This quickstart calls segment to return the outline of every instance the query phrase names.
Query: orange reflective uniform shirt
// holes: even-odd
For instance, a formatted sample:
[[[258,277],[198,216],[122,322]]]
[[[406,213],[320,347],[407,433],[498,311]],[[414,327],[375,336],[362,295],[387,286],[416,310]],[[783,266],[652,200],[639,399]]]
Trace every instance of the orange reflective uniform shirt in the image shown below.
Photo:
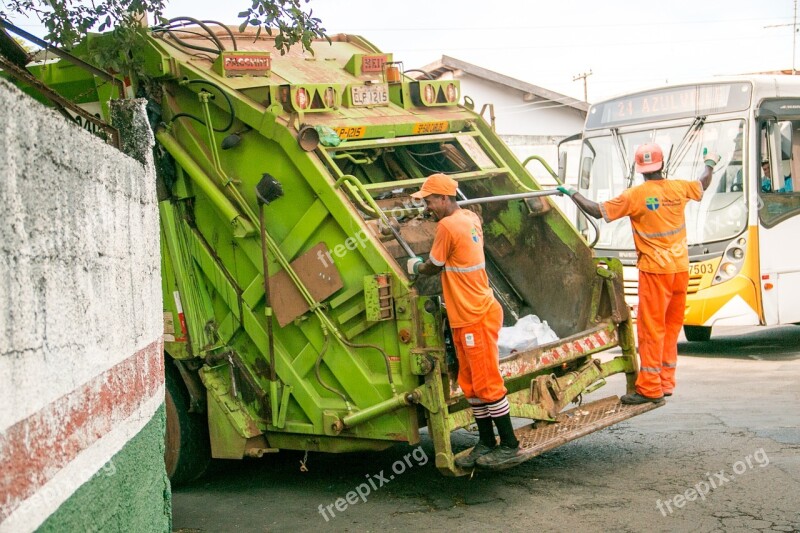
[[[429,259],[437,266],[444,267],[441,278],[447,313],[451,327],[456,328],[478,323],[488,311],[494,301],[493,293],[489,285],[486,271],[483,244],[483,234],[480,219],[474,212],[464,209],[457,209],[454,213],[439,221]]]
[[[627,190],[616,198],[600,204],[600,209],[604,219],[609,222],[626,216],[630,217],[633,230],[634,241],[638,257],[637,266],[640,271],[655,273],[674,273],[688,271],[689,266],[684,209],[688,200],[700,200],[703,195],[702,184],[698,181],[670,180],[647,180],[642,184]]]

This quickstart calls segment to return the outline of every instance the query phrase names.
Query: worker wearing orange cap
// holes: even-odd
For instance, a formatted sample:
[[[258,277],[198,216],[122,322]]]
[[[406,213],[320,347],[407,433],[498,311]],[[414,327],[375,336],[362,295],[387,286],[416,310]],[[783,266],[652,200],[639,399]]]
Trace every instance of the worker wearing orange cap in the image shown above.
[[[568,195],[589,215],[609,222],[626,216],[630,217],[638,259],[637,264],[639,272],[637,331],[640,360],[640,367],[636,382],[636,392],[624,395],[621,399],[624,404],[662,403],[665,396],[671,396],[675,386],[675,370],[677,362],[677,341],[684,317],[689,265],[684,208],[688,200],[699,201],[711,182],[714,167],[720,160],[718,155],[704,152],[704,169],[698,181],[666,179],[663,175],[663,151],[656,143],[648,143],[639,146],[635,153],[635,170],[644,176],[644,183],[626,190],[620,196],[600,204],[590,201],[573,189],[558,187],[561,192]]]
[[[435,275],[441,273],[442,288],[459,364],[458,382],[472,408],[479,433],[479,442],[467,456],[457,459],[456,464],[463,468],[472,468],[477,464],[484,467],[509,466],[525,460],[519,453],[519,444],[513,431],[504,381],[499,370],[498,338],[503,319],[503,312],[490,287],[485,267],[482,226],[479,217],[474,212],[460,208],[456,202],[457,182],[444,174],[433,174],[427,178],[420,190],[410,196],[425,201],[427,210],[431,212],[438,222],[433,245],[427,260],[417,257],[407,260],[408,274]],[[493,425],[497,427],[500,438],[500,446],[496,442]]]

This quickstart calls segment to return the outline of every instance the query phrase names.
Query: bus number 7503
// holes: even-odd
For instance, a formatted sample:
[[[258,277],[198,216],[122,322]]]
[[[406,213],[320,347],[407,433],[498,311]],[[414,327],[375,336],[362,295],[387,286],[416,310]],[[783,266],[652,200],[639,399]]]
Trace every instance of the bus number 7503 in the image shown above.
[[[709,274],[713,274],[714,268],[711,264],[707,263],[692,263],[690,265],[689,272],[690,276],[695,276]]]

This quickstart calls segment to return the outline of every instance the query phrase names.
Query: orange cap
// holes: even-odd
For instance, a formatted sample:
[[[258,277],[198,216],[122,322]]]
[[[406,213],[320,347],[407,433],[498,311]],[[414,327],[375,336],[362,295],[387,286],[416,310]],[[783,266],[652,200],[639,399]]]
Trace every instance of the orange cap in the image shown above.
[[[651,173],[661,170],[663,165],[663,152],[659,145],[652,143],[647,143],[638,147],[635,153],[635,171],[639,173]]]
[[[424,198],[432,194],[437,194],[447,196],[456,196],[458,184],[455,180],[443,174],[439,173],[428,177],[418,192],[411,194],[411,197],[416,198]]]

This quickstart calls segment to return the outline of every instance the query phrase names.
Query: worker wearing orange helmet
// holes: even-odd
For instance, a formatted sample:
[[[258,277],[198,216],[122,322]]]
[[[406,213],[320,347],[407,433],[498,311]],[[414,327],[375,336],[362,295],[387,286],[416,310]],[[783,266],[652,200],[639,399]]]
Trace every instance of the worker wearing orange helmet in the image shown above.
[[[426,207],[438,222],[433,244],[427,261],[417,256],[406,261],[409,275],[441,275],[442,288],[459,364],[458,383],[472,408],[479,433],[479,442],[469,454],[455,461],[460,468],[510,466],[523,461],[513,429],[504,381],[499,370],[498,336],[503,320],[503,312],[490,287],[485,267],[482,224],[479,217],[474,212],[460,208],[456,202],[457,182],[444,174],[433,174],[427,178],[420,190],[410,196],[425,201]],[[501,444],[496,443],[493,426],[497,427]]]
[[[704,169],[698,181],[666,179],[663,174],[663,151],[656,143],[647,143],[638,147],[635,154],[635,170],[644,176],[644,183],[626,190],[616,198],[599,204],[589,200],[573,189],[562,186],[557,189],[568,195],[589,215],[609,222],[626,216],[630,217],[638,259],[637,264],[639,275],[637,330],[640,360],[640,367],[636,382],[636,391],[621,398],[624,404],[662,403],[665,396],[671,396],[675,387],[675,372],[677,361],[677,341],[684,317],[689,265],[684,208],[689,200],[699,201],[711,182],[714,166],[721,160],[718,155],[704,152]]]

